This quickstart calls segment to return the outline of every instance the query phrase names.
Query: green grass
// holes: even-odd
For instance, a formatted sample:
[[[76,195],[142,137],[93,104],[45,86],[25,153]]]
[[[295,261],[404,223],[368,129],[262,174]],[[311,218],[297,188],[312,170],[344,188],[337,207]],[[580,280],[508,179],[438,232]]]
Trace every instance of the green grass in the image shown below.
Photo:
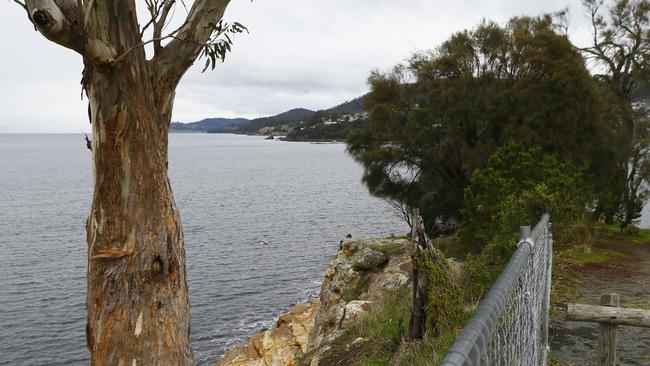
[[[384,356],[380,356],[382,357],[370,357],[363,360],[359,365],[360,366],[388,366],[390,361],[390,357]]]
[[[568,366],[568,365],[558,360],[551,355],[550,354],[548,361],[548,366]]]
[[[350,335],[355,339],[359,337],[370,340],[380,340],[380,343],[399,343],[408,329],[408,324],[410,317],[410,313],[412,306],[412,299],[411,292],[406,288],[402,288],[390,294],[382,301],[373,303],[371,311],[356,324],[352,326],[349,330]],[[380,351],[379,355],[382,355]]]
[[[439,364],[453,344],[460,331],[455,330],[444,334],[435,339],[427,339],[409,344],[405,350],[399,355],[398,364],[401,366],[411,366],[430,365],[434,366]]]
[[[370,277],[365,273],[356,268],[352,268],[356,271],[361,272],[361,276],[357,283],[355,287],[349,289],[344,291],[341,295],[342,299],[347,302],[359,299],[360,295],[367,291],[369,285]]]
[[[553,275],[551,297],[551,304],[560,303],[565,303],[575,298],[576,292],[580,285],[579,281],[560,263],[555,259],[553,266]],[[552,314],[555,310],[555,306],[551,308]]]
[[[645,229],[639,228],[635,226],[630,226],[625,229],[621,233],[619,225],[613,224],[599,224],[595,224],[595,231],[598,233],[602,233],[614,235],[621,235],[633,242],[639,244],[645,244],[650,243],[650,229]]]
[[[370,312],[348,328],[345,334],[336,339],[332,345],[331,354],[335,360],[345,359],[348,365],[365,366],[406,365],[437,365],[453,343],[459,331],[457,328],[434,339],[428,338],[421,341],[406,342],[412,304],[411,291],[405,287],[389,294],[382,301],[373,303]],[[473,314],[474,308],[467,308],[464,315],[464,324]],[[350,347],[357,338],[362,338],[364,342],[358,342],[355,347]]]
[[[393,355],[398,349],[402,340],[406,335],[412,304],[411,292],[405,287],[387,294],[382,301],[375,301],[371,306],[371,310],[354,324],[349,327],[344,334],[337,338],[332,344],[332,350],[327,354],[331,359],[322,359],[323,364],[339,362],[344,360],[346,364],[370,366],[379,365],[387,365]],[[359,338],[363,338],[362,342],[353,342]]]
[[[395,243],[384,244],[378,245],[370,245],[370,249],[376,250],[382,253],[387,257],[389,258],[394,255],[398,253],[400,253],[405,249],[405,245],[402,244],[404,243],[397,242]]]
[[[583,246],[577,247],[558,252],[555,257],[558,261],[570,264],[577,265],[594,264],[606,262],[621,256],[622,254],[617,251],[593,249],[587,246]]]
[[[410,240],[411,238],[411,234],[410,232],[399,236],[397,236],[393,233],[391,233],[387,239],[394,240],[401,240],[399,239]]]
[[[462,242],[458,236],[454,235],[448,236],[443,236],[432,239],[432,244],[445,254],[446,257],[451,258],[462,260],[466,258],[468,254],[472,252],[472,248],[465,243]]]

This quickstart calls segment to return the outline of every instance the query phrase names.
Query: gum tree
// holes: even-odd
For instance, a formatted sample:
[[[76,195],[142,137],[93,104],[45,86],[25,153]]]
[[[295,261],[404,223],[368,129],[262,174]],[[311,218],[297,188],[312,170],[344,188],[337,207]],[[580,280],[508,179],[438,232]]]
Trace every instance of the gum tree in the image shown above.
[[[87,344],[94,365],[193,365],[193,355],[190,343],[190,312],[183,235],[178,211],[174,201],[167,172],[168,150],[168,132],[176,87],[184,74],[200,55],[207,57],[206,66],[212,66],[230,50],[231,40],[227,33],[236,33],[246,29],[237,23],[228,25],[220,21],[230,0],[197,0],[189,7],[183,6],[188,14],[176,30],[163,34],[176,5],[175,0],[144,0],[148,14],[145,22],[139,23],[134,0],[13,0],[25,9],[36,30],[49,40],[81,54],[84,64],[82,84],[89,101],[89,114],[93,135],[91,144],[94,182],[93,202],[87,224],[88,264],[87,269]],[[148,59],[144,47],[150,43],[154,53]]]
[[[645,113],[635,113],[632,106],[635,93],[650,83],[650,0],[582,0],[583,4],[591,18],[591,41],[589,46],[580,49],[588,60],[593,62],[605,74],[600,76],[618,101],[619,118],[624,122],[624,142],[623,146],[624,156],[620,163],[619,174],[613,179],[615,183],[610,185],[608,191],[612,191],[618,206],[611,210],[603,209],[606,218],[609,222],[614,214],[619,218],[621,230],[633,223],[637,222],[648,197],[648,190],[644,187],[650,178],[647,166],[648,138],[648,128]]]

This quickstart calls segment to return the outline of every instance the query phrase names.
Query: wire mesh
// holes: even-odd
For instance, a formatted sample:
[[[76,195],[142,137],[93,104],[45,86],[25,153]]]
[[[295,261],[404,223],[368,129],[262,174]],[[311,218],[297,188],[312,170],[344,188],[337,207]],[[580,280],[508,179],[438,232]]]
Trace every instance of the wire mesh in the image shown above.
[[[490,290],[441,363],[444,366],[476,366],[480,365],[515,366],[546,365],[548,352],[548,312],[549,308],[552,260],[552,236],[550,230],[549,215],[545,214],[532,231],[522,231],[523,235],[517,249],[495,283]]]

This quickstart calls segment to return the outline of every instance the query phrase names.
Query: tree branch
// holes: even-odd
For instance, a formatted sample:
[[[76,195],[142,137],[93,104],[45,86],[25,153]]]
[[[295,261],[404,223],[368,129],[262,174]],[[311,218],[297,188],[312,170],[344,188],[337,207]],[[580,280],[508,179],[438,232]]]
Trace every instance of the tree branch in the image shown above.
[[[162,37],[162,31],[164,27],[169,13],[175,4],[175,0],[165,0],[162,6],[162,9],[160,13],[160,17],[157,22],[154,23],[153,34],[154,39]],[[154,54],[158,54],[160,52],[161,46],[160,40],[154,42]]]
[[[26,0],[25,7],[32,22],[40,33],[49,40],[77,52],[94,63],[101,64],[111,64],[115,56],[116,52],[111,46],[100,40],[91,38],[83,29],[79,23],[82,11],[77,0]]]
[[[192,6],[185,22],[178,33],[177,37],[164,47],[161,48],[159,53],[152,60],[157,78],[174,84],[178,82],[182,76],[193,63],[197,57],[202,47],[210,38],[214,30],[214,27],[222,17],[230,0],[196,0]]]
[[[29,15],[29,12],[26,5],[22,2],[18,0],[11,0],[14,2],[19,5],[28,12]]]
[[[25,3],[22,2],[18,0],[11,0],[15,3],[22,7],[26,12],[29,20],[33,23],[30,13]]]

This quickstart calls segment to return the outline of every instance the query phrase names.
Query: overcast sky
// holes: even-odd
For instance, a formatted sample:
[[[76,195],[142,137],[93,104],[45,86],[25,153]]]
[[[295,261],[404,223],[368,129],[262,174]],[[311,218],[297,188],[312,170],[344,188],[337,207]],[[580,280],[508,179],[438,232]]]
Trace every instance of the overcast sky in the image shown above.
[[[525,1],[521,0],[466,0],[446,1],[424,0],[253,0],[232,0],[225,17],[229,21],[238,21],[250,28],[250,34],[237,35],[232,54],[212,72],[201,73],[201,62],[188,72],[177,89],[173,121],[189,122],[208,117],[256,117],[276,114],[295,107],[314,109],[326,108],[357,97],[367,91],[366,79],[371,69],[387,69],[405,59],[416,50],[433,48],[454,32],[475,26],[484,18],[503,23],[510,17],[518,15],[537,15],[570,7],[572,39],[585,39],[587,20],[578,0]],[[0,132],[74,132],[89,131],[86,101],[81,100],[81,57],[75,53],[49,42],[37,33],[27,19],[24,11],[8,0],[0,5],[0,86]]]

